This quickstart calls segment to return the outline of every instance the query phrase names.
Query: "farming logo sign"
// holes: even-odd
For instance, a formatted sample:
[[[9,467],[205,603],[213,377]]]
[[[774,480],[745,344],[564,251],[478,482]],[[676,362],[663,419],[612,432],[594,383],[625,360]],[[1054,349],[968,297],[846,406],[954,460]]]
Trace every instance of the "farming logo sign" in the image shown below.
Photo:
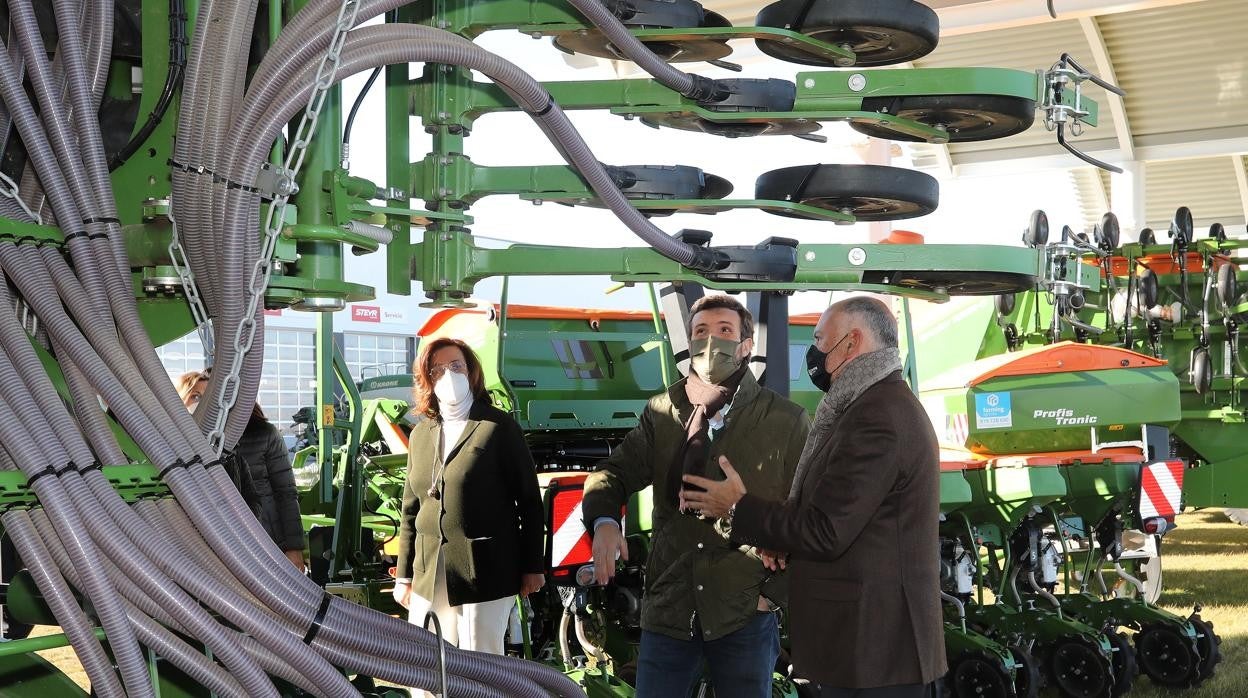
[[[1008,428],[1012,426],[1011,394],[1007,392],[975,394],[975,429]]]

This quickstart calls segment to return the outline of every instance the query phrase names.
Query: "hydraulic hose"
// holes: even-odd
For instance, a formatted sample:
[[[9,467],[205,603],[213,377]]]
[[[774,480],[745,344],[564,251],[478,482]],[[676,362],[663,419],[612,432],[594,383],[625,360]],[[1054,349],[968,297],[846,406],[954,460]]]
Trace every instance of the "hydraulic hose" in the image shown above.
[[[3,516],[4,529],[33,578],[62,630],[70,640],[89,679],[94,693],[105,698],[124,697],[125,693],[109,658],[105,653],[86,616],[78,605],[60,573],[50,563],[50,554],[34,530],[28,514],[22,511],[10,511]]]
[[[663,85],[698,102],[712,101],[725,98],[726,94],[712,79],[684,72],[674,67],[657,55],[631,33],[627,27],[599,0],[568,0],[571,4],[595,26],[622,54]]]

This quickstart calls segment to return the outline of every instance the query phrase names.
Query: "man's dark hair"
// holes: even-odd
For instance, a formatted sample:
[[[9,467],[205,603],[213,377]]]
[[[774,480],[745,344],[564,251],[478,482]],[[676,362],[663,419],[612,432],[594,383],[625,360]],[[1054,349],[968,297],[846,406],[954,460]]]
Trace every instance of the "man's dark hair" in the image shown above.
[[[860,326],[866,328],[883,347],[890,348],[898,348],[898,330],[896,320],[891,311],[881,302],[873,298],[862,296],[855,296],[843,302],[839,307],[841,312],[853,315],[858,321]]]
[[[731,296],[720,294],[702,296],[690,307],[688,333],[692,337],[693,329],[693,320],[697,313],[706,310],[725,308],[737,312],[740,320],[740,338],[743,342],[746,338],[752,338],[754,326],[752,314],[741,303]]]

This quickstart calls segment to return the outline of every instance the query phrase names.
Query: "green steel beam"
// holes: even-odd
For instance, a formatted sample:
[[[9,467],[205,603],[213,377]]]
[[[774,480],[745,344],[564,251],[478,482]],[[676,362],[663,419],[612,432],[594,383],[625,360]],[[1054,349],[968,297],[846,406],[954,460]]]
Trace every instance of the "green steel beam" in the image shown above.
[[[603,249],[526,245],[516,245],[503,249],[476,248],[470,235],[461,231],[440,234],[428,231],[423,242],[412,247],[414,280],[420,283],[429,298],[451,304],[470,295],[477,281],[496,276],[603,275],[621,282],[689,281],[724,290],[818,290],[860,288],[930,299],[944,299],[950,295],[949,287],[965,269],[975,269],[978,277],[992,277],[1005,285],[1022,290],[1033,285],[1037,266],[1037,252],[1026,248],[976,245],[881,245],[805,244],[797,246],[797,272],[792,282],[732,281],[710,278],[684,267],[649,248],[611,248]]]

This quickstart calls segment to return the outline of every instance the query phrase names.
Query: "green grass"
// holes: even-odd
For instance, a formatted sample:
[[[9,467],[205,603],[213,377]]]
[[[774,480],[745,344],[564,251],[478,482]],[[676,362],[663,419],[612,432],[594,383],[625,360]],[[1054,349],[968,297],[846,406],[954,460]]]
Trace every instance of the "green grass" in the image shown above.
[[[1165,536],[1162,548],[1163,572],[1163,592],[1159,605],[1172,612],[1185,616],[1191,612],[1194,604],[1201,604],[1201,617],[1214,623],[1216,632],[1222,639],[1221,649],[1224,658],[1213,678],[1199,688],[1180,691],[1157,688],[1144,676],[1140,676],[1129,695],[1133,698],[1175,698],[1240,698],[1248,695],[1248,559],[1248,528],[1230,522],[1220,510],[1205,510],[1182,515],[1178,519],[1178,528]]]

